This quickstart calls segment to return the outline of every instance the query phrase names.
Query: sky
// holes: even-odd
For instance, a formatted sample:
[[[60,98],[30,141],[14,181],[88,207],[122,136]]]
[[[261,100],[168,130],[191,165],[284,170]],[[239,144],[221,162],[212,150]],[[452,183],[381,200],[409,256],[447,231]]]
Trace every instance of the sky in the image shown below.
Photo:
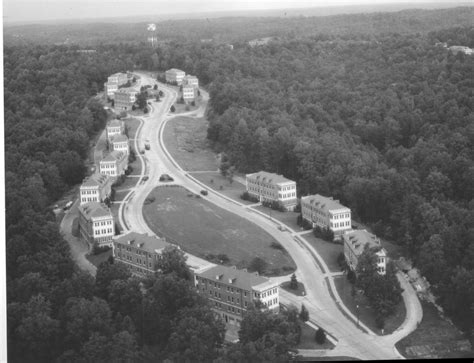
[[[77,19],[119,17],[150,14],[151,15],[223,11],[242,10],[281,9],[305,8],[323,6],[337,6],[367,4],[375,4],[380,5],[384,4],[403,3],[410,4],[417,3],[421,5],[425,3],[458,3],[460,0],[136,0],[49,0],[3,0],[3,18],[5,23],[14,22],[20,22],[39,21],[59,19]]]

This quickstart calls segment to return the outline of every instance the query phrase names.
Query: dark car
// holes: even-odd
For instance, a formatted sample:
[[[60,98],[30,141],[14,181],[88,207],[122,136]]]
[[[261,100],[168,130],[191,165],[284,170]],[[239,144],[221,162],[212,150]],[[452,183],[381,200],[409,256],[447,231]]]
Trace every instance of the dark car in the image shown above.
[[[207,196],[208,195],[208,191],[206,190],[201,190],[201,192],[200,192],[202,195]]]
[[[167,174],[162,174],[159,179],[159,181],[163,182],[168,181],[174,181],[174,179],[170,176]]]

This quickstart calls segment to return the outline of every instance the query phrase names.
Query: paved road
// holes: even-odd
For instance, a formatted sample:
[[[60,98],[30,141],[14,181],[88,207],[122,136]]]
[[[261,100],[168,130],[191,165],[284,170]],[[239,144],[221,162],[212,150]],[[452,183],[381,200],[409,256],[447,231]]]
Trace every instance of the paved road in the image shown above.
[[[68,243],[71,249],[71,256],[79,268],[95,276],[97,268],[85,257],[89,250],[89,245],[86,241],[81,238],[76,237],[72,235],[72,225],[75,219],[79,214],[78,207],[79,203],[79,199],[76,200],[72,207],[66,213],[61,222],[60,229],[61,233],[63,237]]]
[[[334,289],[332,277],[325,274],[329,270],[316,261],[317,253],[301,236],[297,240],[291,232],[281,232],[276,228],[277,224],[253,210],[244,208],[240,203],[230,200],[219,193],[210,190],[206,199],[222,208],[234,213],[255,223],[273,236],[290,254],[298,266],[296,273],[299,280],[305,284],[307,295],[303,298],[281,291],[281,299],[283,303],[293,304],[299,307],[303,302],[308,309],[313,322],[324,329],[338,340],[335,352],[339,355],[344,355],[364,359],[395,359],[402,358],[394,347],[394,341],[410,331],[412,324],[412,316],[410,315],[409,323],[394,336],[382,337],[364,332],[358,327],[340,311],[336,302],[329,293],[325,277]],[[149,172],[149,181],[135,190],[133,196],[129,199],[124,211],[124,218],[129,228],[139,232],[152,233],[144,220],[142,213],[142,206],[149,192],[160,183],[158,179],[160,174],[165,173],[171,175],[177,184],[181,185],[195,193],[199,193],[203,186],[179,167],[166,150],[163,141],[163,129],[167,121],[176,116],[167,112],[176,97],[176,92],[171,88],[161,85],[159,86],[166,91],[161,103],[153,102],[153,109],[149,117],[143,119],[144,123],[138,139],[150,138],[151,152],[146,151],[147,165]],[[144,74],[140,74],[143,84],[154,84],[155,81]],[[203,110],[197,114],[204,114]]]

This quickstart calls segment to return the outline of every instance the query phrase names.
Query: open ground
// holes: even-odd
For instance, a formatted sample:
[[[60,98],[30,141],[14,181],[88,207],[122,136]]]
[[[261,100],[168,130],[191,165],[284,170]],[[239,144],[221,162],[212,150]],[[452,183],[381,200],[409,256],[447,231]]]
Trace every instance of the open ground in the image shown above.
[[[225,255],[229,258],[228,264],[235,265],[239,268],[247,268],[254,257],[261,257],[267,264],[265,274],[270,276],[281,275],[286,275],[294,271],[296,267],[293,261],[286,251],[271,247],[272,243],[277,243],[270,235],[254,224],[234,214],[222,209],[181,187],[164,187],[156,187],[149,196],[143,208],[143,214],[150,228],[157,234],[166,238],[169,242],[176,243],[187,252],[206,259],[213,260],[210,256]]]

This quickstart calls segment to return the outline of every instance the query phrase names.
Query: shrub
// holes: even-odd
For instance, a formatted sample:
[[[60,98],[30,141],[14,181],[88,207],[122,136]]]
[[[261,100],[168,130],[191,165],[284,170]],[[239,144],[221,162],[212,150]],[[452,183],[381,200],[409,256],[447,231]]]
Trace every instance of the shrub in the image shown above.
[[[150,196],[146,198],[144,202],[145,205],[153,203],[155,201],[155,197],[154,196]]]
[[[174,113],[175,111],[175,107],[173,104],[170,109],[170,112]]]
[[[319,344],[324,344],[326,340],[326,334],[324,330],[325,329],[320,328],[316,331],[315,336],[315,341]]]
[[[110,246],[100,246],[96,243],[94,243],[92,251],[92,254],[95,255],[100,254],[106,252],[111,249]]]
[[[320,238],[329,242],[333,242],[334,240],[334,235],[333,231],[328,228],[329,227],[322,228],[318,226],[316,226],[315,228],[314,226],[313,232],[316,237]]]
[[[309,320],[309,313],[305,306],[302,304],[300,313],[299,314],[299,318],[304,322],[305,322]]]
[[[270,246],[272,248],[279,250],[284,250],[283,246],[280,243],[273,241]]]
[[[297,290],[298,286],[298,282],[295,274],[293,273],[290,280],[290,284],[289,287],[294,290]]]
[[[298,202],[293,211],[297,213],[300,213],[301,211],[301,206],[300,202]]]
[[[354,284],[356,280],[356,275],[353,271],[349,269],[348,273],[347,274],[347,280],[352,284]]]
[[[255,257],[250,263],[248,268],[250,272],[251,271],[255,271],[259,273],[259,274],[263,274],[265,271],[267,267],[267,265],[266,261],[259,257]]]
[[[219,254],[216,256],[219,261],[224,264],[229,262],[230,261],[229,257],[225,254]]]

